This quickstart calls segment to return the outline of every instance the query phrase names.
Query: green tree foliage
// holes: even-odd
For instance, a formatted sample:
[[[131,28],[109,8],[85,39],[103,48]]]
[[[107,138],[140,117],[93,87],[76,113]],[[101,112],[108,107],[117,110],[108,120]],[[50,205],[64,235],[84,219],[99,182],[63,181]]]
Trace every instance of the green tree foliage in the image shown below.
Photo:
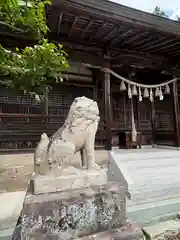
[[[45,11],[45,6],[51,4],[51,0],[40,1],[42,0],[1,0],[0,7],[0,15],[3,19],[4,22],[11,28],[16,31],[25,32],[23,33],[29,34],[34,38],[41,38],[42,34],[46,34],[48,29],[47,28],[46,24]]]
[[[20,50],[17,47],[15,51],[7,50],[0,44],[0,83],[17,91],[34,94],[43,94],[45,89],[49,89],[53,83],[63,81],[62,71],[69,67],[67,59],[67,55],[64,51],[61,45],[56,45],[53,43],[49,43],[44,37],[48,30],[46,25],[45,10],[45,5],[50,3],[49,1],[33,0],[22,1],[18,0],[1,0],[0,7],[0,15],[4,24],[19,34],[24,34],[24,33],[33,39],[38,40],[38,43],[32,47],[28,46]]]
[[[168,16],[163,10],[162,11],[160,7],[156,6],[153,12],[153,14],[163,17],[169,18],[168,17]]]
[[[162,17],[169,18],[169,17],[160,7],[156,6],[153,12],[153,14],[157,15]],[[176,21],[179,21],[180,23],[180,17],[178,16],[176,16]]]
[[[25,93],[43,93],[46,88],[50,88],[53,82],[59,82],[63,80],[61,71],[68,67],[68,63],[66,57],[66,53],[62,49],[61,45],[56,46],[54,43],[48,43],[48,40],[43,39],[40,44],[38,44],[33,47],[27,47],[20,52],[18,47],[15,52],[8,51],[1,46],[0,51],[0,73],[3,74],[3,80],[1,83],[7,86]]]

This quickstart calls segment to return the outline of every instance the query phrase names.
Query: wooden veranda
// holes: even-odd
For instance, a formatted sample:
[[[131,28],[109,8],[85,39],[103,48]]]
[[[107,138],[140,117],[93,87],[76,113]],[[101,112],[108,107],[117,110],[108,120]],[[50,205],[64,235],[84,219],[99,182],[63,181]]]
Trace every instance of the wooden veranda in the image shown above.
[[[118,131],[131,131],[131,105],[126,93],[119,91],[120,81],[109,74],[95,69],[83,67],[82,62],[111,69],[120,75],[128,78],[130,72],[134,72],[132,77],[133,81],[149,84],[161,83],[174,77],[180,77],[180,23],[164,18],[133,9],[105,0],[68,0],[54,0],[52,5],[46,9],[48,23],[50,31],[48,36],[52,41],[63,44],[68,54],[71,67],[69,71],[64,73],[68,76],[68,81],[53,87],[52,91],[48,97],[48,101],[42,106],[26,95],[16,96],[4,89],[0,88],[0,150],[22,150],[33,149],[38,141],[42,132],[46,132],[50,135],[63,123],[70,105],[75,97],[84,95],[98,101],[100,110],[101,120],[96,138],[96,147],[111,149],[111,145],[118,145]],[[157,99],[152,103],[146,98],[140,104],[137,97],[133,97],[135,121],[137,130],[142,132],[144,145],[153,143],[180,146],[179,113],[179,86],[175,82],[172,86],[171,95],[165,97],[163,101]],[[3,26],[0,26],[0,43],[13,49],[15,41],[20,48],[28,44],[33,44],[32,40],[22,35],[17,35],[11,32]]]

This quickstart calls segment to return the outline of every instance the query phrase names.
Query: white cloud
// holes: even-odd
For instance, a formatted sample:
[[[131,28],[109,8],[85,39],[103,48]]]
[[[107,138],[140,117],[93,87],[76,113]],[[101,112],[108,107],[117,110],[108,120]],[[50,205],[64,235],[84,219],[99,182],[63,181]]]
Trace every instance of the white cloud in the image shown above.
[[[180,16],[180,9],[179,9],[175,11],[174,11],[172,15],[169,17],[173,20],[176,20],[178,15],[179,18]]]
[[[179,16],[180,14],[180,0],[173,0],[169,1],[161,0],[111,0],[113,1],[121,4],[124,5],[134,8],[142,10],[148,12],[153,12],[154,8],[157,6],[158,6],[168,14],[170,13],[174,13],[172,15],[176,16],[178,14]],[[176,15],[174,15],[175,13]]]

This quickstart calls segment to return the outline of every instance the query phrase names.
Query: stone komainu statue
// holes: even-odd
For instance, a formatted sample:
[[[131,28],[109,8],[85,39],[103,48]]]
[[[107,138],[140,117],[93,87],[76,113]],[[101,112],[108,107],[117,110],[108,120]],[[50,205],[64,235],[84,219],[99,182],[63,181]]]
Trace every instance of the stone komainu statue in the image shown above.
[[[49,139],[45,133],[41,135],[41,140],[38,145],[36,149],[34,157],[35,165],[39,165],[43,161],[47,161],[50,166],[54,164],[63,168],[73,165],[72,159],[74,155],[77,151],[81,151],[82,166],[86,166],[88,168],[100,168],[95,162],[95,153],[94,149],[95,137],[97,131],[98,123],[100,119],[98,106],[96,102],[88,98],[84,97],[77,97],[74,101],[70,108],[67,118],[63,126]]]

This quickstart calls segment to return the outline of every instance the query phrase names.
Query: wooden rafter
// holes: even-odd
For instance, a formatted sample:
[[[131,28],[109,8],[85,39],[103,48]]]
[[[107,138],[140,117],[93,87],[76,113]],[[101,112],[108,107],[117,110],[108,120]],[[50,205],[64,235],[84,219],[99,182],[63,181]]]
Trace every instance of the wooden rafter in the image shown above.
[[[82,33],[81,32],[80,38],[82,38],[89,28],[93,23],[93,20],[90,20],[88,24],[86,26]]]
[[[148,43],[144,45],[139,47],[138,49],[141,50],[146,49],[148,47],[149,49],[150,46],[154,46],[154,44],[156,44],[163,41],[163,40],[167,40],[167,37],[160,37],[162,38],[158,38],[158,39]]]
[[[69,32],[68,37],[72,37],[71,36],[74,30],[76,24],[78,20],[78,17],[74,17],[74,20],[71,28]]]
[[[143,44],[147,42],[152,40],[153,38],[154,40],[154,36],[150,35],[152,36],[150,36],[146,38],[141,41],[134,43],[132,43],[133,47],[141,46]]]
[[[57,34],[59,37],[61,23],[62,23],[63,16],[63,12],[62,11],[60,15],[59,15],[57,27]]]
[[[177,51],[175,54],[175,52],[171,54],[173,56],[180,55],[180,51]]]
[[[103,27],[107,25],[107,22],[103,22],[98,28],[95,34],[93,34],[90,36],[89,41],[93,41],[91,40],[94,39],[97,35],[99,33],[100,29],[105,28]]]
[[[123,38],[127,37],[129,34],[133,33],[133,30],[131,29],[125,32],[119,36],[117,37],[115,41],[112,40],[110,44],[111,49],[117,42],[118,44],[118,40],[119,41],[125,40]]]
[[[154,52],[158,52],[163,50],[163,51],[171,48],[177,45],[180,45],[180,42],[175,42],[177,43],[174,43],[170,45],[164,46],[166,47],[160,47],[163,45],[165,44],[163,44],[160,46],[159,47],[160,48],[150,51],[154,53]],[[175,40],[174,39],[174,41],[175,41]]]
[[[132,42],[136,41],[149,34],[149,32],[143,32],[145,33],[140,33],[139,36],[136,32],[135,37],[131,38],[125,42],[126,46],[128,44],[134,43]],[[124,45],[124,44],[123,43],[123,45]]]
[[[162,45],[166,45],[176,40],[172,39],[171,40],[165,41],[158,44],[156,44],[145,49],[143,50],[146,51],[153,50],[150,52],[153,52],[155,48],[159,48],[156,50],[160,50],[159,49]]]
[[[168,52],[168,54],[174,53],[175,51],[179,51],[180,50],[180,46],[173,46],[175,47],[171,47],[173,48],[169,50],[170,49],[163,50],[163,54],[164,53]]]
[[[105,41],[105,40],[109,40],[110,36],[111,36],[117,31],[120,29],[119,26],[114,27],[109,33],[104,34],[104,36],[102,36],[102,40]]]

